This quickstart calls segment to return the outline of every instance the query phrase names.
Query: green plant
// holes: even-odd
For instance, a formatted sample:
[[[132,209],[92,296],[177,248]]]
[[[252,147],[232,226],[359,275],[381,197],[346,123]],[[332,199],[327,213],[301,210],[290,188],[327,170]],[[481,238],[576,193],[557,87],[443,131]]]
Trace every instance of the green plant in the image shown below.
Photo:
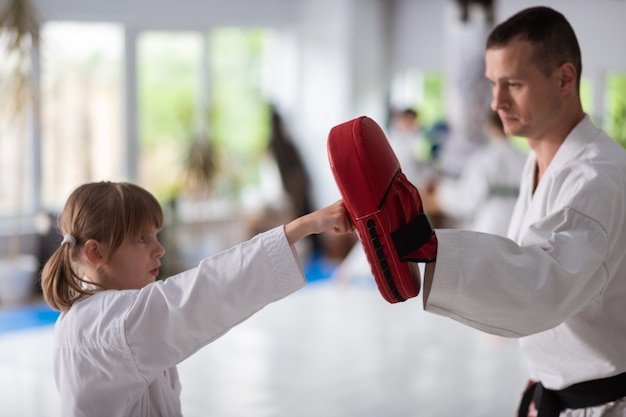
[[[626,148],[626,76],[622,75],[614,75],[608,78],[609,103],[608,110],[607,131],[613,138],[625,148]]]

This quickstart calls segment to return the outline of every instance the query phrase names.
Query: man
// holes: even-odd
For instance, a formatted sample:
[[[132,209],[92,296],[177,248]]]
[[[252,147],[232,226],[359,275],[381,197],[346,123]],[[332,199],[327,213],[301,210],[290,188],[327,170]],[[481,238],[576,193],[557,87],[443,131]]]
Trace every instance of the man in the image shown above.
[[[507,134],[526,137],[531,150],[525,165],[519,195],[506,238],[494,235],[455,230],[437,230],[436,262],[426,264],[423,296],[425,310],[451,318],[478,329],[499,335],[520,338],[521,349],[527,357],[532,383],[523,398],[519,414],[526,416],[532,399],[541,416],[626,416],[626,229],[626,151],[593,124],[582,108],[580,98],[581,56],[575,33],[563,15],[547,7],[534,7],[522,11],[496,27],[489,36],[486,47],[486,76],[493,86],[492,109],[499,113]]]
[[[431,153],[431,146],[429,142],[423,134],[418,112],[412,108],[407,108],[396,113],[393,118],[389,134],[389,142],[400,162],[404,173],[411,182],[418,186],[428,183],[433,175],[433,170],[430,165]]]

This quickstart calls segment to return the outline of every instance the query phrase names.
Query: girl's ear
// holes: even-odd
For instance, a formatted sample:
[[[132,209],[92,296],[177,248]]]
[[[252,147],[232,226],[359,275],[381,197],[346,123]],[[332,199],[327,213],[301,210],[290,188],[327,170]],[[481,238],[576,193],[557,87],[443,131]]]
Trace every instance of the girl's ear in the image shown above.
[[[83,247],[84,253],[87,261],[95,267],[99,267],[103,261],[104,257],[101,251],[101,246],[96,240],[90,239],[85,242]]]

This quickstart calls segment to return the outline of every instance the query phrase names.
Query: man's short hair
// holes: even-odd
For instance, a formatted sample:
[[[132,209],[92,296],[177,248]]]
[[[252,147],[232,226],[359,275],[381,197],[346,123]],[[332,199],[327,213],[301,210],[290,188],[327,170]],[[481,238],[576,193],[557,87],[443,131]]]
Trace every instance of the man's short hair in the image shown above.
[[[555,69],[567,62],[573,64],[577,72],[577,85],[579,89],[582,70],[581,52],[577,38],[571,25],[562,14],[548,7],[541,6],[524,9],[495,27],[490,34],[486,43],[486,49],[497,49],[505,46],[515,40],[529,41],[534,47],[534,54],[533,61],[544,74],[549,75]]]

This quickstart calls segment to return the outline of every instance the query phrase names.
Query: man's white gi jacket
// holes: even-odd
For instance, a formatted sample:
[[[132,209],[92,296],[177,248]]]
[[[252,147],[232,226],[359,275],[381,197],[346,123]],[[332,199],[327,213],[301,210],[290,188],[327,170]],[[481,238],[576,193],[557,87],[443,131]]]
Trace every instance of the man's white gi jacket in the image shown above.
[[[502,336],[519,337],[522,349],[528,359],[531,377],[550,389],[560,389],[579,382],[616,375],[626,371],[626,151],[598,128],[586,116],[566,138],[535,189],[536,156],[531,151],[525,166],[519,196],[508,233],[509,239],[492,235],[456,230],[435,230],[439,243],[436,266],[429,263],[426,267],[424,302],[427,311],[447,316],[478,329]]]

